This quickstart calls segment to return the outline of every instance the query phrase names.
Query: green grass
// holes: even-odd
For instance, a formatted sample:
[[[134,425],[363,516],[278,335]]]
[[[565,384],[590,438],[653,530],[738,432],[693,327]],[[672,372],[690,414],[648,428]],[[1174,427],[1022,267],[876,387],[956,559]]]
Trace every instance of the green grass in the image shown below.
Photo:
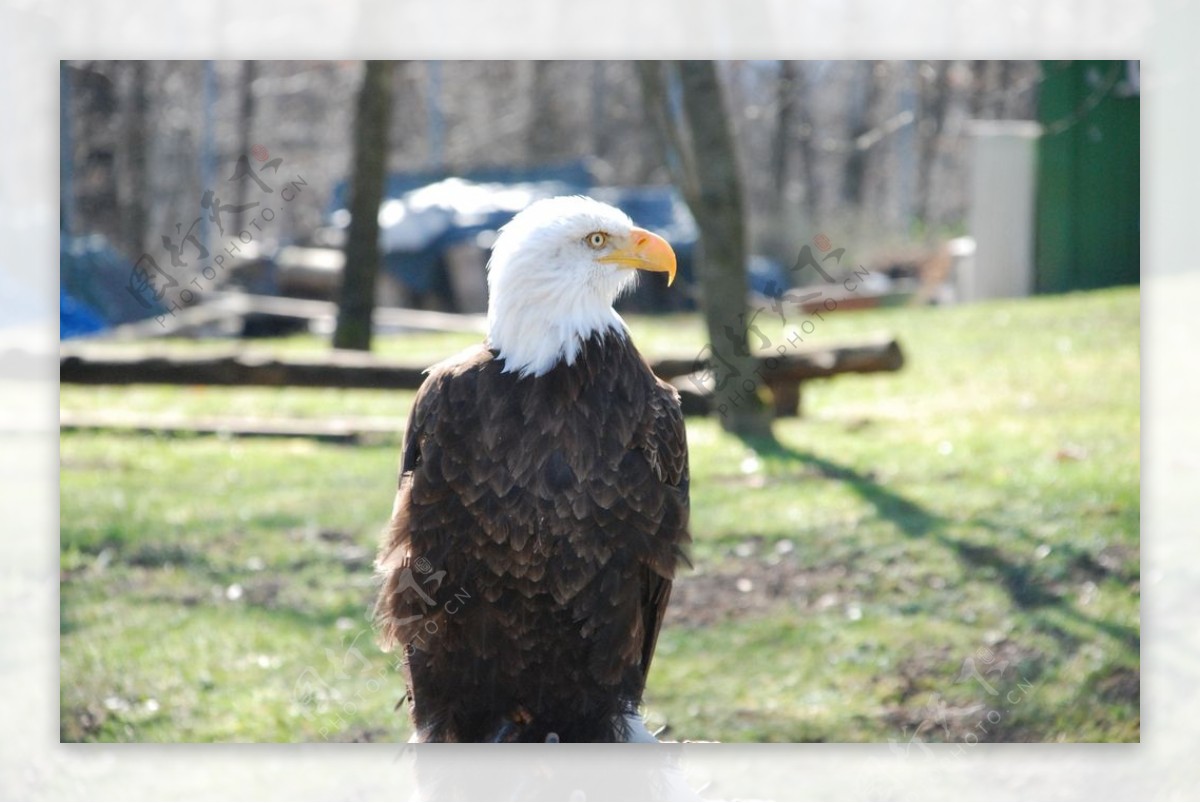
[[[776,422],[778,445],[749,444],[723,433],[713,421],[689,419],[696,570],[681,577],[651,675],[646,712],[674,738],[779,741],[1131,741],[1139,739],[1139,295],[1134,289],[943,309],[899,309],[838,315],[815,321],[810,343],[887,330],[899,337],[909,362],[901,373],[842,378],[805,387],[805,419]],[[372,595],[371,556],[395,486],[398,443],[348,447],[301,440],[182,438],[68,432],[62,436],[61,735],[63,740],[212,741],[400,740],[407,737],[406,717],[391,712],[402,683],[372,641],[366,614]],[[365,390],[63,387],[61,408],[197,415],[380,416],[403,422],[412,394]],[[631,321],[645,353],[697,351],[704,335],[697,319],[680,317]],[[384,337],[381,353],[434,362],[472,340],[471,336]],[[296,337],[257,346],[311,352],[324,347],[315,337]],[[785,337],[763,327],[776,345]]]

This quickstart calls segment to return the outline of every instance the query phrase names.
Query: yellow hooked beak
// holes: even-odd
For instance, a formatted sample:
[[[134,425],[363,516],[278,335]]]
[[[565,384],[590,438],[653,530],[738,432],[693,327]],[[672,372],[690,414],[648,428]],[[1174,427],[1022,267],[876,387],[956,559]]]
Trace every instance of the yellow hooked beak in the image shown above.
[[[673,283],[676,273],[676,255],[667,241],[660,236],[644,229],[635,227],[631,230],[627,245],[617,249],[605,256],[598,258],[599,262],[615,264],[623,268],[668,273],[668,285]]]

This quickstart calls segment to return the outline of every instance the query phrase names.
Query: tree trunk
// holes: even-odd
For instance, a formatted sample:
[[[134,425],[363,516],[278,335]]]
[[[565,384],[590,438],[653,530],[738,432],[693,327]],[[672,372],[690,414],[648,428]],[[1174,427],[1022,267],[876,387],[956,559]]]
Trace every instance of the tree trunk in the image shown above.
[[[149,62],[138,60],[128,63],[130,71],[124,123],[123,170],[117,175],[119,203],[122,211],[122,241],[129,255],[135,260],[143,251],[149,224],[147,201],[149,197],[147,163],[149,114],[148,81]]]
[[[558,101],[556,94],[556,74],[562,66],[554,62],[538,60],[532,63],[531,106],[528,127],[526,162],[532,166],[559,160],[569,147],[572,134],[564,117],[564,109]]]
[[[370,350],[376,279],[380,262],[378,217],[387,171],[388,139],[394,62],[387,61],[368,61],[358,98],[354,137],[354,162],[350,201],[351,218],[345,249],[345,264],[340,295],[338,320],[333,340],[334,348]]]
[[[698,223],[702,253],[697,267],[709,343],[698,357],[711,361],[708,374],[713,384],[713,407],[724,428],[744,436],[769,436],[769,413],[758,394],[762,383],[748,345],[753,316],[747,304],[746,256],[743,197],[730,119],[726,111],[714,62],[710,61],[686,61],[678,64],[683,110],[691,137],[686,138],[671,121],[675,120],[657,64],[639,65],[647,101],[658,107],[650,110],[663,142],[680,151],[674,161],[675,170],[684,174],[678,183]]]
[[[926,244],[932,244],[937,228],[937,222],[934,218],[933,189],[933,179],[941,149],[942,133],[952,87],[950,81],[955,62],[949,61],[932,61],[926,63],[930,72],[922,84],[921,111],[921,127],[918,131],[920,139],[920,164],[918,174],[918,213],[925,235]]]
[[[865,89],[862,105],[853,111],[850,132],[851,148],[845,169],[843,189],[843,199],[846,204],[856,209],[860,219],[864,216],[865,204],[868,197],[867,182],[873,178],[874,162],[872,151],[877,141],[868,135],[883,124],[886,116],[881,108],[884,97],[884,80],[885,62],[864,62],[866,74],[863,78]]]
[[[799,212],[798,184],[793,167],[795,147],[795,99],[796,67],[794,62],[782,61],[775,87],[775,125],[770,142],[770,228],[761,246],[763,251],[784,260],[790,260]]]
[[[253,60],[245,60],[242,65],[241,88],[241,103],[239,123],[239,147],[237,153],[238,157],[245,156],[249,158],[253,146],[252,139],[253,122],[256,104],[253,86],[257,73],[257,62]],[[249,182],[244,180],[237,183],[236,205],[238,209],[235,220],[235,231],[240,232],[246,228],[246,212],[242,207],[246,206]]]
[[[970,114],[971,119],[986,119],[989,84],[989,67],[991,62],[984,60],[969,61],[971,77]]]
[[[640,61],[636,63],[645,114],[651,123],[651,128],[659,145],[662,158],[671,180],[691,205],[696,193],[696,174],[690,142],[685,140],[687,133],[674,113],[669,95],[662,62],[652,61]]]
[[[798,125],[799,133],[796,146],[799,152],[804,183],[803,194],[806,226],[815,226],[820,211],[816,170],[817,155],[814,143],[817,137],[817,126],[812,110],[813,95],[807,65],[801,64],[795,75],[796,79],[793,91],[798,112]]]
[[[785,60],[780,63],[780,71],[776,86],[776,102],[777,118],[771,148],[771,160],[774,172],[773,179],[773,188],[779,206],[783,208],[788,186],[792,179],[790,168],[790,155],[793,136],[793,121],[795,105],[795,86],[797,82],[797,74],[795,62]]]

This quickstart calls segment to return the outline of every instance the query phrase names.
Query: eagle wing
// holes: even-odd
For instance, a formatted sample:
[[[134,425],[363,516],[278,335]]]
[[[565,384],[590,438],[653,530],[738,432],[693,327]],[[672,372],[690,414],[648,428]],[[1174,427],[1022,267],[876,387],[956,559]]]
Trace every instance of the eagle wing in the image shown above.
[[[647,565],[643,577],[643,625],[644,633],[641,656],[642,677],[647,677],[671,593],[675,564],[688,562],[684,550],[689,540],[687,533],[687,520],[689,500],[689,476],[686,432],[677,390],[658,379],[655,394],[649,406],[649,416],[640,447],[646,455],[652,471],[666,494],[672,497],[666,504],[679,505],[681,516],[669,517],[664,522],[671,531],[658,534],[672,545],[672,561],[669,567]]]
[[[423,506],[421,515],[415,510],[414,497],[417,475],[427,472],[423,462],[423,448],[429,440],[453,436],[438,435],[439,421],[450,426],[445,410],[448,402],[445,386],[450,375],[487,360],[490,355],[486,349],[475,348],[431,367],[414,400],[405,431],[397,491],[389,524],[384,533],[375,566],[384,581],[375,608],[375,621],[381,647],[387,651],[400,646],[406,649],[404,663],[406,674],[410,670],[407,650],[423,627],[436,626],[446,591],[443,582],[444,554],[429,550],[429,543],[415,545],[414,538],[429,534],[431,528],[456,532],[466,529],[465,509],[454,505]],[[452,494],[450,489],[441,484],[438,489],[443,498]],[[475,411],[467,409],[462,417],[470,419]],[[453,549],[454,544],[442,544],[443,549]],[[409,673],[407,680],[411,691],[412,679]]]

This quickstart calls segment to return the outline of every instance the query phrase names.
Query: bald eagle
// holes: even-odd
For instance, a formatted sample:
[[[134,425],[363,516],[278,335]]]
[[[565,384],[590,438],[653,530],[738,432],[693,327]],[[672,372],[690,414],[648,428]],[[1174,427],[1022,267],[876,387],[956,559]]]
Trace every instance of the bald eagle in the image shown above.
[[[612,305],[640,269],[675,276],[676,256],[664,238],[635,226],[625,213],[587,197],[558,197],[535,202],[501,229],[488,264],[488,336],[482,344],[431,368],[416,397],[404,441],[398,493],[376,564],[383,580],[375,611],[383,648],[401,648],[415,742],[571,741],[576,742],[653,741],[637,715],[676,568],[686,560],[689,476],[686,436],[677,392],[653,374]]]

